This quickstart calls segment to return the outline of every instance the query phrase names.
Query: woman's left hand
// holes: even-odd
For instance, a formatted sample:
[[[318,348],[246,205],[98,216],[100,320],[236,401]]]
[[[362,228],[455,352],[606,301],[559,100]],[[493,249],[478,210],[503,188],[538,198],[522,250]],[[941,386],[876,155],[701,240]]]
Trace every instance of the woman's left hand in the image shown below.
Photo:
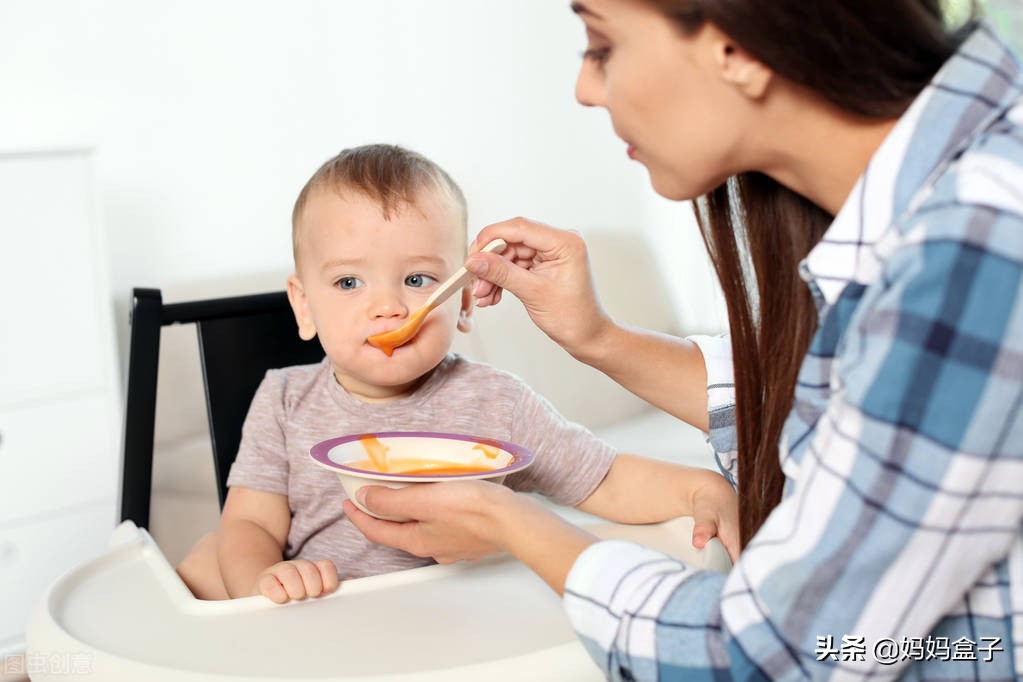
[[[714,474],[694,489],[691,499],[692,515],[695,522],[692,540],[694,547],[701,548],[713,537],[718,537],[733,562],[737,561],[740,553],[740,540],[738,510],[736,495],[730,484],[721,476]]]

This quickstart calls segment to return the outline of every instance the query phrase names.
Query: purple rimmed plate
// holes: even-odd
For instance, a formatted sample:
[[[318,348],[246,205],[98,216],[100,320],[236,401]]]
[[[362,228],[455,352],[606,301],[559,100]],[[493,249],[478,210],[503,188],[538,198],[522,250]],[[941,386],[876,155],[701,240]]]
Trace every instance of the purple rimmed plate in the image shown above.
[[[457,434],[428,432],[380,432],[350,435],[326,440],[312,446],[310,456],[318,465],[331,470],[337,474],[348,497],[361,509],[380,518],[403,521],[408,519],[374,514],[356,501],[356,491],[364,485],[382,485],[393,488],[419,483],[474,479],[485,479],[500,484],[507,475],[525,469],[533,462],[533,454],[522,446],[498,440]],[[373,471],[352,465],[357,462],[364,463],[370,459],[366,439],[378,441],[387,448],[386,455],[388,461],[400,465],[403,459],[450,463],[454,466],[492,467],[486,470],[463,473],[423,473],[409,474]]]

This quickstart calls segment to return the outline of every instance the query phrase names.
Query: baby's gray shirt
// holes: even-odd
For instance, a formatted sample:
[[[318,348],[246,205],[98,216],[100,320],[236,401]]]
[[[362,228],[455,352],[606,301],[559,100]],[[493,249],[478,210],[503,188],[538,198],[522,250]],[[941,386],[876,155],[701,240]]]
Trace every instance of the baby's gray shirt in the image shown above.
[[[228,484],[287,496],[292,516],[284,557],[333,560],[341,578],[354,578],[430,564],[433,560],[369,542],[343,513],[342,501],[346,498],[336,474],[314,463],[308,452],[317,442],[341,436],[382,431],[426,431],[456,433],[511,442],[527,448],[536,456],[530,468],[506,478],[505,485],[519,492],[539,492],[557,503],[574,506],[586,499],[599,486],[615,458],[615,451],[585,428],[562,417],[547,400],[535,393],[519,377],[450,353],[412,395],[385,403],[364,403],[350,396],[337,382],[327,357],[321,363],[268,371],[250,405],[237,458],[230,471]]]

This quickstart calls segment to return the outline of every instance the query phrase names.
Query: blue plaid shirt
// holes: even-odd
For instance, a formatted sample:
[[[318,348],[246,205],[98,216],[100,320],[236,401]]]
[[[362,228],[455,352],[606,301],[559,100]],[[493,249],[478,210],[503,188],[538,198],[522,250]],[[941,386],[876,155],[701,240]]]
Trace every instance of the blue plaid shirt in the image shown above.
[[[980,25],[909,108],[875,154],[831,227],[800,268],[818,303],[819,327],[800,372],[794,406],[782,437],[781,458],[786,480],[784,497],[727,576],[699,570],[635,544],[611,541],[594,544],[579,557],[568,578],[564,606],[583,643],[610,679],[802,679],[1013,680],[1023,677],[1023,250],[1023,77],[1018,60],[985,23]],[[708,367],[712,442],[725,470],[735,474],[734,392],[727,339],[698,339]]]

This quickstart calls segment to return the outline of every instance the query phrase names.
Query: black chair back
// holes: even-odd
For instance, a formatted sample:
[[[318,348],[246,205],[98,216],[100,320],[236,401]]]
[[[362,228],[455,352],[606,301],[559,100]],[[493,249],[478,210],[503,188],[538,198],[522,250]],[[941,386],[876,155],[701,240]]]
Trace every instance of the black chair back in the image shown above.
[[[126,402],[121,499],[121,520],[131,519],[140,527],[148,527],[151,489],[160,331],[165,324],[194,323],[197,329],[219,502],[222,508],[227,492],[226,480],[240,443],[241,429],[253,396],[267,369],[319,362],[325,354],[317,341],[302,341],[298,336],[293,316],[285,292],[279,292],[163,305],[161,291],[154,289],[134,289]]]

